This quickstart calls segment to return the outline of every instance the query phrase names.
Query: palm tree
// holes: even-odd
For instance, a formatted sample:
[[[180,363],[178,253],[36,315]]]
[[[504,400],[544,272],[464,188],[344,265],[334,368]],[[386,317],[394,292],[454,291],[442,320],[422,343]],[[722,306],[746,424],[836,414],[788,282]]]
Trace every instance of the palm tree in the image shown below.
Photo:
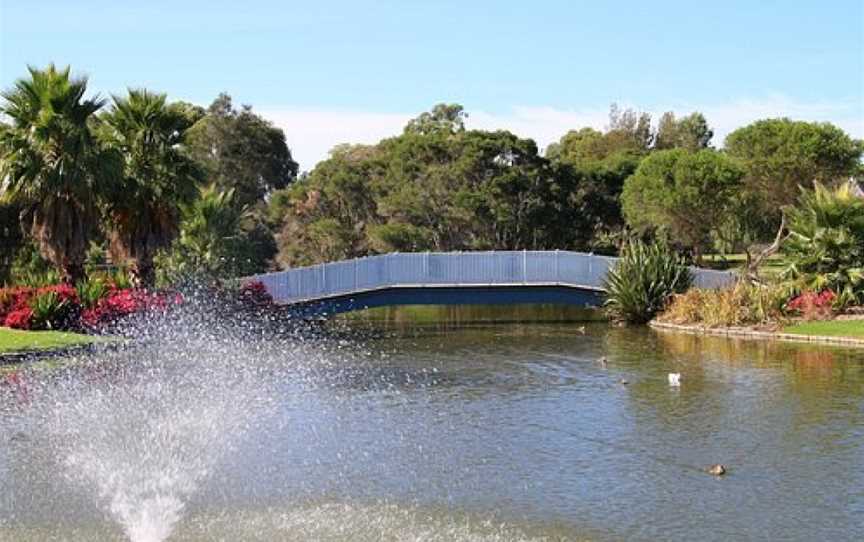
[[[105,102],[98,98],[84,99],[87,83],[86,78],[71,78],[69,66],[59,71],[52,63],[44,71],[29,66],[30,77],[18,80],[10,90],[2,93],[3,103],[0,109],[12,123],[0,133],[0,197],[21,207],[23,222],[29,229],[43,256],[59,269],[64,281],[75,282],[83,277],[85,254],[98,221],[98,197],[115,178],[116,162],[111,155],[103,152],[90,129],[90,121]]]
[[[180,205],[191,201],[197,194],[196,186],[200,176],[198,169],[192,160],[183,154],[182,145],[185,132],[190,126],[188,118],[180,109],[167,105],[165,94],[158,94],[145,90],[129,90],[127,98],[113,97],[112,109],[101,117],[100,133],[107,144],[119,152],[124,162],[122,181],[117,185],[119,189],[108,201],[109,219],[108,228],[109,250],[114,261],[128,263],[139,283],[152,286],[155,276],[152,258],[160,248],[169,246],[177,235],[180,218]]]
[[[162,278],[170,282],[196,281],[230,277],[236,274],[238,261],[249,242],[244,235],[243,224],[250,216],[248,207],[237,205],[233,189],[219,190],[215,183],[200,189],[198,197],[191,202],[181,205],[182,218],[179,235],[171,250],[166,253],[161,266],[165,274]]]
[[[248,208],[245,206],[237,207],[234,189],[220,190],[214,184],[201,189],[199,197],[190,204],[182,205],[183,223],[179,241],[179,247],[185,257],[195,268],[217,276],[229,274],[232,266],[235,262],[231,261],[237,248],[236,244],[240,238],[242,224],[249,214]]]
[[[815,181],[813,190],[802,189],[797,206],[785,208],[789,234],[781,246],[788,264],[783,274],[788,278],[797,280],[804,288],[818,290],[830,288],[847,300],[860,302],[864,297],[864,200],[859,195],[853,180],[832,188]]]

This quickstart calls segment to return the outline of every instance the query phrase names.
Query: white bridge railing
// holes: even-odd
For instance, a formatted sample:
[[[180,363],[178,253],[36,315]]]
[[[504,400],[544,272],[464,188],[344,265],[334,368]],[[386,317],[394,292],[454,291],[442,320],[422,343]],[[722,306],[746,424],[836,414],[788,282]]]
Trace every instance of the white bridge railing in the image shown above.
[[[334,262],[260,275],[251,278],[262,282],[278,303],[295,303],[323,299],[388,288],[429,287],[512,286],[561,286],[602,291],[605,275],[618,258],[568,251],[490,251],[492,252],[395,253]],[[734,273],[692,268],[696,285],[705,288],[716,288],[732,283],[735,279]]]

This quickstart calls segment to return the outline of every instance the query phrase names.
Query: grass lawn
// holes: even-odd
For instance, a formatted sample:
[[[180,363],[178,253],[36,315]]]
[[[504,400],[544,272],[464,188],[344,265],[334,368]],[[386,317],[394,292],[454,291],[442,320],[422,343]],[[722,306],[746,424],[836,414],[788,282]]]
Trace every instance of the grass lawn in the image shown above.
[[[5,353],[56,348],[87,344],[103,340],[96,337],[68,332],[48,331],[24,331],[0,327],[0,354]]]
[[[833,321],[821,321],[803,322],[786,327],[783,331],[789,333],[807,335],[864,338],[864,320],[835,320]]]
[[[746,256],[742,253],[736,253],[732,254],[728,254],[722,257],[717,254],[704,255],[703,266],[709,268],[735,270],[742,269],[746,262]],[[782,255],[775,253],[766,259],[763,263],[760,269],[760,274],[765,277],[770,278],[775,277],[781,273],[786,265]]]

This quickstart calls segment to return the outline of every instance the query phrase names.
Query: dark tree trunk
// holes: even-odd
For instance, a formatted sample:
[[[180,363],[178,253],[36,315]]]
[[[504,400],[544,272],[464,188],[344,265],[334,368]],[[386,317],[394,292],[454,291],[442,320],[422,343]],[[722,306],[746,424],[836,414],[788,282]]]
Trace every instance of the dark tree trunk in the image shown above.
[[[61,269],[61,281],[68,284],[74,285],[86,278],[85,268],[84,267],[83,262],[75,262],[65,261]]]
[[[149,288],[155,286],[155,267],[152,258],[141,257],[136,263],[132,270],[133,278],[137,286]]]

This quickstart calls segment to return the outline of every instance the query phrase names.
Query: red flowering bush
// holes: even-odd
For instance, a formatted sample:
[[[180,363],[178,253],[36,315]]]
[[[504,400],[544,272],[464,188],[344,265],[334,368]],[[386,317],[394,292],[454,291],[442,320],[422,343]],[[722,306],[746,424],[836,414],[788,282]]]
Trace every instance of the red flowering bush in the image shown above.
[[[11,288],[0,288],[0,319],[4,318],[6,313],[10,311],[15,301],[15,294]]]
[[[47,327],[62,329],[94,328],[106,323],[111,323],[123,317],[152,310],[164,311],[171,305],[178,305],[184,302],[181,294],[173,294],[171,298],[164,294],[137,289],[118,289],[114,283],[108,285],[108,293],[89,307],[85,307],[76,288],[68,284],[59,284],[39,288],[23,287],[0,288],[0,325],[20,329]],[[40,310],[37,319],[35,312],[37,305]]]
[[[47,286],[37,289],[34,293],[34,295],[43,294],[49,292],[55,292],[60,300],[73,304],[79,304],[79,298],[76,288],[68,284],[58,284],[56,285]]]
[[[258,306],[269,305],[273,303],[273,299],[267,290],[266,286],[260,281],[249,281],[242,285],[240,289],[240,295],[242,300],[246,302],[250,302],[254,305]]]
[[[28,287],[13,287],[0,289],[0,321],[3,321],[10,312],[17,311],[28,307],[28,303],[36,289]]]
[[[789,312],[797,313],[807,320],[826,319],[831,317],[833,313],[833,305],[838,296],[829,288],[820,292],[808,291],[803,292],[789,301],[786,307]]]
[[[123,290],[113,290],[93,307],[84,310],[81,315],[81,322],[88,327],[93,327],[106,323],[110,323],[128,315],[156,310],[164,311],[170,305],[167,296],[157,293],[150,293],[145,290],[127,289]],[[182,298],[177,294],[173,300],[174,304],[182,304]]]
[[[25,329],[45,327],[53,327],[49,323],[65,328],[74,326],[80,306],[79,297],[75,288],[67,284],[58,284],[39,288],[25,287],[16,287],[0,289],[0,320],[5,326],[20,329]],[[55,310],[45,310],[45,300],[51,298]],[[36,319],[36,304],[39,304],[39,315]]]
[[[28,307],[23,308],[16,309],[7,313],[3,321],[3,325],[10,328],[28,330],[32,324],[33,311]]]

